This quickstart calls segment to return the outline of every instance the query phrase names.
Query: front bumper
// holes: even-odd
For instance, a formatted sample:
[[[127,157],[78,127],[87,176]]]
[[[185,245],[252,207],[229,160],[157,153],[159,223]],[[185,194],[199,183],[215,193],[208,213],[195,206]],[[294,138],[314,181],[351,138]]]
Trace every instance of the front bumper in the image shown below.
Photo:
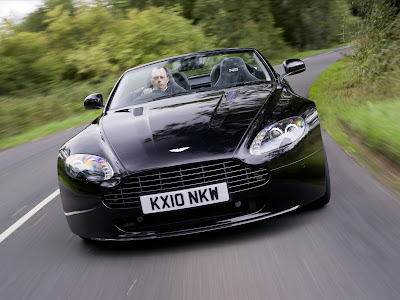
[[[260,187],[232,195],[230,202],[222,205],[217,204],[199,208],[172,212],[172,214],[164,213],[159,213],[160,224],[157,224],[157,216],[144,216],[140,208],[110,209],[103,204],[101,195],[97,196],[84,196],[68,187],[60,181],[61,196],[66,217],[72,232],[82,237],[98,240],[140,240],[184,235],[221,229],[258,221],[292,211],[322,197],[325,192],[325,177],[324,154],[322,148],[311,155],[287,166],[271,171],[271,176],[268,183]],[[182,215],[191,213],[197,209],[197,214],[193,219],[187,218],[179,219]],[[239,201],[243,204],[236,210],[234,203]],[[138,222],[138,217],[142,217],[144,222]],[[227,207],[227,213],[219,213]],[[204,212],[204,217],[199,216]]]
[[[211,224],[198,227],[179,230],[163,231],[141,231],[128,233],[124,234],[120,234],[116,237],[104,238],[91,238],[92,240],[103,241],[123,241],[142,240],[158,238],[163,238],[181,236],[191,234],[211,231],[221,229],[242,225],[254,222],[259,221],[293,211],[299,208],[301,206],[297,206],[278,212],[274,213],[268,212],[257,212],[242,216],[220,221]]]

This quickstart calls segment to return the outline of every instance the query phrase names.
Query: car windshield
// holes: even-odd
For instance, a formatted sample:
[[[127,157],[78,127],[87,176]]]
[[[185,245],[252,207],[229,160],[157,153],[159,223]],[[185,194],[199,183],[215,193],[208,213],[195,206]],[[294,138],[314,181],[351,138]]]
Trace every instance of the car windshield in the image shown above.
[[[191,56],[185,56],[180,58],[176,58],[133,69],[125,73],[114,91],[109,109],[114,109],[148,102],[178,94],[191,93],[207,90],[216,90],[246,84],[256,84],[271,80],[269,73],[254,51],[242,51],[236,52],[228,51],[226,52],[216,52],[202,53]]]

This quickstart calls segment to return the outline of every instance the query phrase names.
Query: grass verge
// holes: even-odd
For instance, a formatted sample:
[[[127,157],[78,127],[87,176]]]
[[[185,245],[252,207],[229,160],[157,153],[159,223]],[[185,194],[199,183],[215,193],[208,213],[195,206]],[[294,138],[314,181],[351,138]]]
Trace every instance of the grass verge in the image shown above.
[[[45,136],[52,133],[67,129],[86,123],[93,121],[96,117],[100,115],[101,111],[99,109],[94,111],[88,111],[83,113],[58,122],[58,121],[51,122],[45,125],[40,126],[32,129],[20,134],[13,136],[7,137],[1,140],[0,141],[0,150],[4,149],[26,142]]]
[[[400,99],[399,95],[400,87],[400,70],[396,70],[372,81],[361,80],[352,71],[349,59],[345,58],[324,71],[314,83],[309,94],[311,99],[316,102],[323,128],[344,148],[349,155],[353,157],[366,169],[393,189],[400,196],[400,132],[398,132],[400,111]]]
[[[78,83],[72,83],[64,82],[45,89],[41,88],[34,90],[27,90],[15,92],[14,94],[0,97],[0,150],[52,133],[92,121],[94,117],[100,114],[99,110],[93,111],[86,111],[83,106],[83,100],[89,93],[99,92],[106,96],[110,91],[116,79],[106,79],[101,82],[93,82],[89,81]]]

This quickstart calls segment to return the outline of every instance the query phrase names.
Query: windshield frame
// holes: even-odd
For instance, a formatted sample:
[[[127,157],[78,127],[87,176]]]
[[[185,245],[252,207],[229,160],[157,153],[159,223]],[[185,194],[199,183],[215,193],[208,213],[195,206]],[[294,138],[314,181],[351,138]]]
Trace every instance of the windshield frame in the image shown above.
[[[263,65],[269,76],[271,80],[261,80],[258,82],[254,82],[254,84],[259,84],[269,82],[277,82],[278,78],[278,75],[274,69],[258,50],[254,48],[227,48],[225,49],[221,49],[205,51],[197,52],[166,58],[159,60],[151,62],[129,69],[122,74],[117,82],[114,86],[107,100],[106,104],[104,108],[104,112],[111,110],[125,109],[129,106],[123,107],[118,107],[110,108],[111,104],[122,79],[131,72],[150,67],[164,64],[164,65],[174,61],[186,59],[196,57],[204,57],[218,55],[240,53],[253,52],[259,61],[258,63]],[[177,94],[168,95],[171,97],[179,95],[187,95],[188,93],[192,93],[205,91],[205,89],[199,89],[198,91],[194,90]],[[234,86],[248,85],[248,83],[244,83],[242,84],[237,84]],[[166,96],[154,99],[155,100],[167,98]],[[222,86],[221,89],[225,89]]]

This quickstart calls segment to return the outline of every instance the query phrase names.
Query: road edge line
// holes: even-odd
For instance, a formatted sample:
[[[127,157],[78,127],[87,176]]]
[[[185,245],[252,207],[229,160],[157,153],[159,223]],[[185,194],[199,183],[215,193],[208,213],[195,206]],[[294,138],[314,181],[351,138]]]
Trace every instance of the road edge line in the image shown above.
[[[57,196],[59,195],[60,191],[58,188],[57,190],[53,192],[53,193],[43,200],[21,218],[18,220],[0,235],[0,243],[1,243],[9,236],[21,226],[35,214],[47,204]]]

